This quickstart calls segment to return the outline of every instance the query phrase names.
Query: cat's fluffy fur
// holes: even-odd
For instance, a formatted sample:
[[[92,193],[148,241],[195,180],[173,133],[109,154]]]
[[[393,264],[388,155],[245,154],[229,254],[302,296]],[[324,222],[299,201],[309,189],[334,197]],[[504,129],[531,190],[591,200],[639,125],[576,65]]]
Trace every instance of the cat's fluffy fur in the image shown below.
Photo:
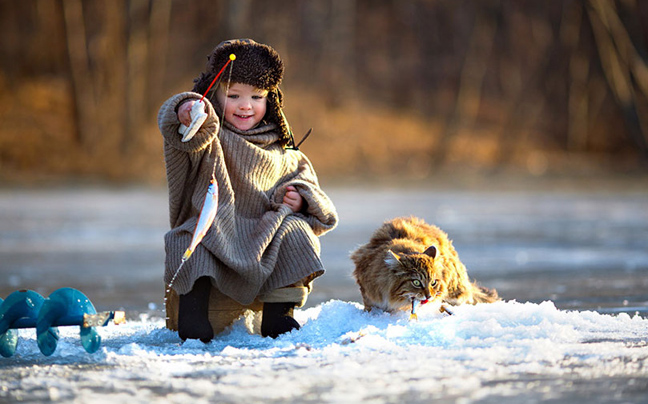
[[[352,253],[351,257],[355,264],[354,276],[360,288],[366,310],[377,308],[390,312],[409,309],[413,299],[445,302],[454,305],[466,303],[473,304],[499,300],[497,292],[480,286],[470,281],[465,268],[446,233],[437,227],[426,223],[422,219],[411,218],[398,218],[385,222],[373,235],[368,243],[361,246]]]

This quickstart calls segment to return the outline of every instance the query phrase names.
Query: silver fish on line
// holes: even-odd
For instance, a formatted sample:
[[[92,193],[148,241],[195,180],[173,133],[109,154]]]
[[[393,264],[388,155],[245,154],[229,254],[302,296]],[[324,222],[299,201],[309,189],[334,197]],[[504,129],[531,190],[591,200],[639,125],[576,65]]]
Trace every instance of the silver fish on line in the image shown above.
[[[193,235],[190,245],[184,253],[181,260],[180,264],[167,288],[167,295],[170,290],[182,267],[193,253],[204,237],[214,221],[218,208],[218,185],[215,179],[213,177],[210,182],[196,226]]]

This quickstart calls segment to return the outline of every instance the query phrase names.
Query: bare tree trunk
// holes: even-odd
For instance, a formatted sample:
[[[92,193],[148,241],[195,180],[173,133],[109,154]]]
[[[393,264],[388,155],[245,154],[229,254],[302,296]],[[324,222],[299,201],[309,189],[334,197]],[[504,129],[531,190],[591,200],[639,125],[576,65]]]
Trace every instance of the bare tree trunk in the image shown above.
[[[622,110],[631,137],[640,150],[644,158],[648,158],[648,119],[638,112],[637,92],[642,93],[645,99],[648,94],[648,69],[645,63],[637,53],[625,29],[616,12],[614,3],[602,0],[590,0],[588,10],[589,17],[598,49],[599,56],[609,87]]]
[[[149,39],[150,49],[149,53],[148,86],[149,97],[145,115],[149,115],[157,109],[165,94],[165,85],[166,71],[170,25],[172,2],[171,0],[156,0],[152,2],[149,29]]]
[[[324,58],[326,62],[322,66],[326,73],[324,76],[329,84],[328,88],[335,88],[335,91],[329,91],[327,95],[332,104],[337,105],[341,100],[354,95],[355,78],[354,59],[354,32],[356,5],[355,0],[331,0],[330,19],[328,36],[324,42]]]
[[[253,9],[253,0],[229,0],[228,5],[228,15],[226,20],[228,23],[228,31],[231,35],[232,38],[239,38],[249,36],[245,33],[249,30],[246,23],[249,21],[249,16]]]
[[[580,33],[582,25],[583,6],[579,3],[573,3],[569,8],[563,11],[563,23],[561,29],[561,38],[570,55],[569,72],[568,109],[568,129],[567,150],[572,151],[583,151],[587,145],[588,130],[589,104],[588,80],[589,72],[589,57],[579,50]]]
[[[97,121],[100,125],[101,135],[101,153],[98,157],[107,158],[107,163],[113,171],[120,166],[119,162],[122,152],[120,146],[127,135],[127,123],[126,118],[128,109],[126,92],[127,80],[127,65],[125,61],[126,33],[126,0],[104,0],[101,5],[100,15],[103,29],[94,40],[101,44],[95,51],[96,65],[93,71],[95,79],[98,85],[97,99],[98,111]]]
[[[502,126],[498,128],[497,144],[498,148],[493,160],[501,167],[505,167],[515,159],[517,151],[529,143],[529,135],[536,126],[545,111],[548,95],[552,93],[553,87],[562,85],[562,81],[551,80],[551,73],[560,58],[560,48],[554,39],[549,21],[540,19],[530,23],[535,24],[536,30],[532,43],[526,45],[530,47],[526,51],[536,62],[532,66],[524,67],[524,62],[517,59],[511,60],[509,70],[515,74],[506,74],[507,79],[511,77],[517,77],[517,80],[511,80],[514,84],[508,86],[508,93],[504,96],[507,101],[503,110],[504,118]],[[510,14],[503,17],[509,20],[516,18]],[[516,35],[516,32],[509,30],[508,35]],[[570,21],[566,24],[570,26]]]
[[[126,123],[126,135],[123,139],[120,148],[123,153],[128,154],[137,143],[137,139],[143,128],[145,121],[148,117],[147,75],[148,71],[147,64],[149,48],[147,25],[143,23],[148,20],[148,0],[130,0],[128,12],[129,18],[129,33],[127,46],[126,91],[125,105]]]
[[[67,40],[67,50],[71,72],[77,123],[77,137],[80,144],[88,150],[93,150],[97,136],[96,124],[93,122],[96,115],[95,90],[95,84],[91,78],[87,50],[85,25],[81,0],[63,0],[63,7]]]
[[[461,72],[458,94],[453,112],[440,139],[435,155],[433,164],[440,167],[446,160],[450,141],[462,127],[472,127],[480,107],[482,87],[492,50],[497,29],[497,23],[494,17],[488,13],[478,13],[475,20],[471,41]]]

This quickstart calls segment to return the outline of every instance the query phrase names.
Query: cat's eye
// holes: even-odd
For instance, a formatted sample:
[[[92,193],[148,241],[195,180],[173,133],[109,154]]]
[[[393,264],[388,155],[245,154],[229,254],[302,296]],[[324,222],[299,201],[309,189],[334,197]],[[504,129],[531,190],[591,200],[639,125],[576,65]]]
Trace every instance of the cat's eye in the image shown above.
[[[415,287],[421,287],[422,285],[421,281],[417,280],[413,280],[412,283]]]
[[[438,284],[438,280],[436,279],[434,279],[431,285],[432,287],[436,287]]]

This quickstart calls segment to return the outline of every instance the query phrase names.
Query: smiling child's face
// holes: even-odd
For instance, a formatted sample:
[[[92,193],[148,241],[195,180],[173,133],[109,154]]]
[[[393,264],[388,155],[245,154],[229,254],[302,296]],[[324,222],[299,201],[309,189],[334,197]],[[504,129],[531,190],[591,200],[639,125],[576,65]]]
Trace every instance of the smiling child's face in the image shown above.
[[[217,97],[220,104],[225,108],[224,115],[224,119],[240,130],[248,130],[256,127],[266,114],[267,97],[268,91],[256,88],[248,84],[232,83],[226,93],[225,85],[218,86]]]

